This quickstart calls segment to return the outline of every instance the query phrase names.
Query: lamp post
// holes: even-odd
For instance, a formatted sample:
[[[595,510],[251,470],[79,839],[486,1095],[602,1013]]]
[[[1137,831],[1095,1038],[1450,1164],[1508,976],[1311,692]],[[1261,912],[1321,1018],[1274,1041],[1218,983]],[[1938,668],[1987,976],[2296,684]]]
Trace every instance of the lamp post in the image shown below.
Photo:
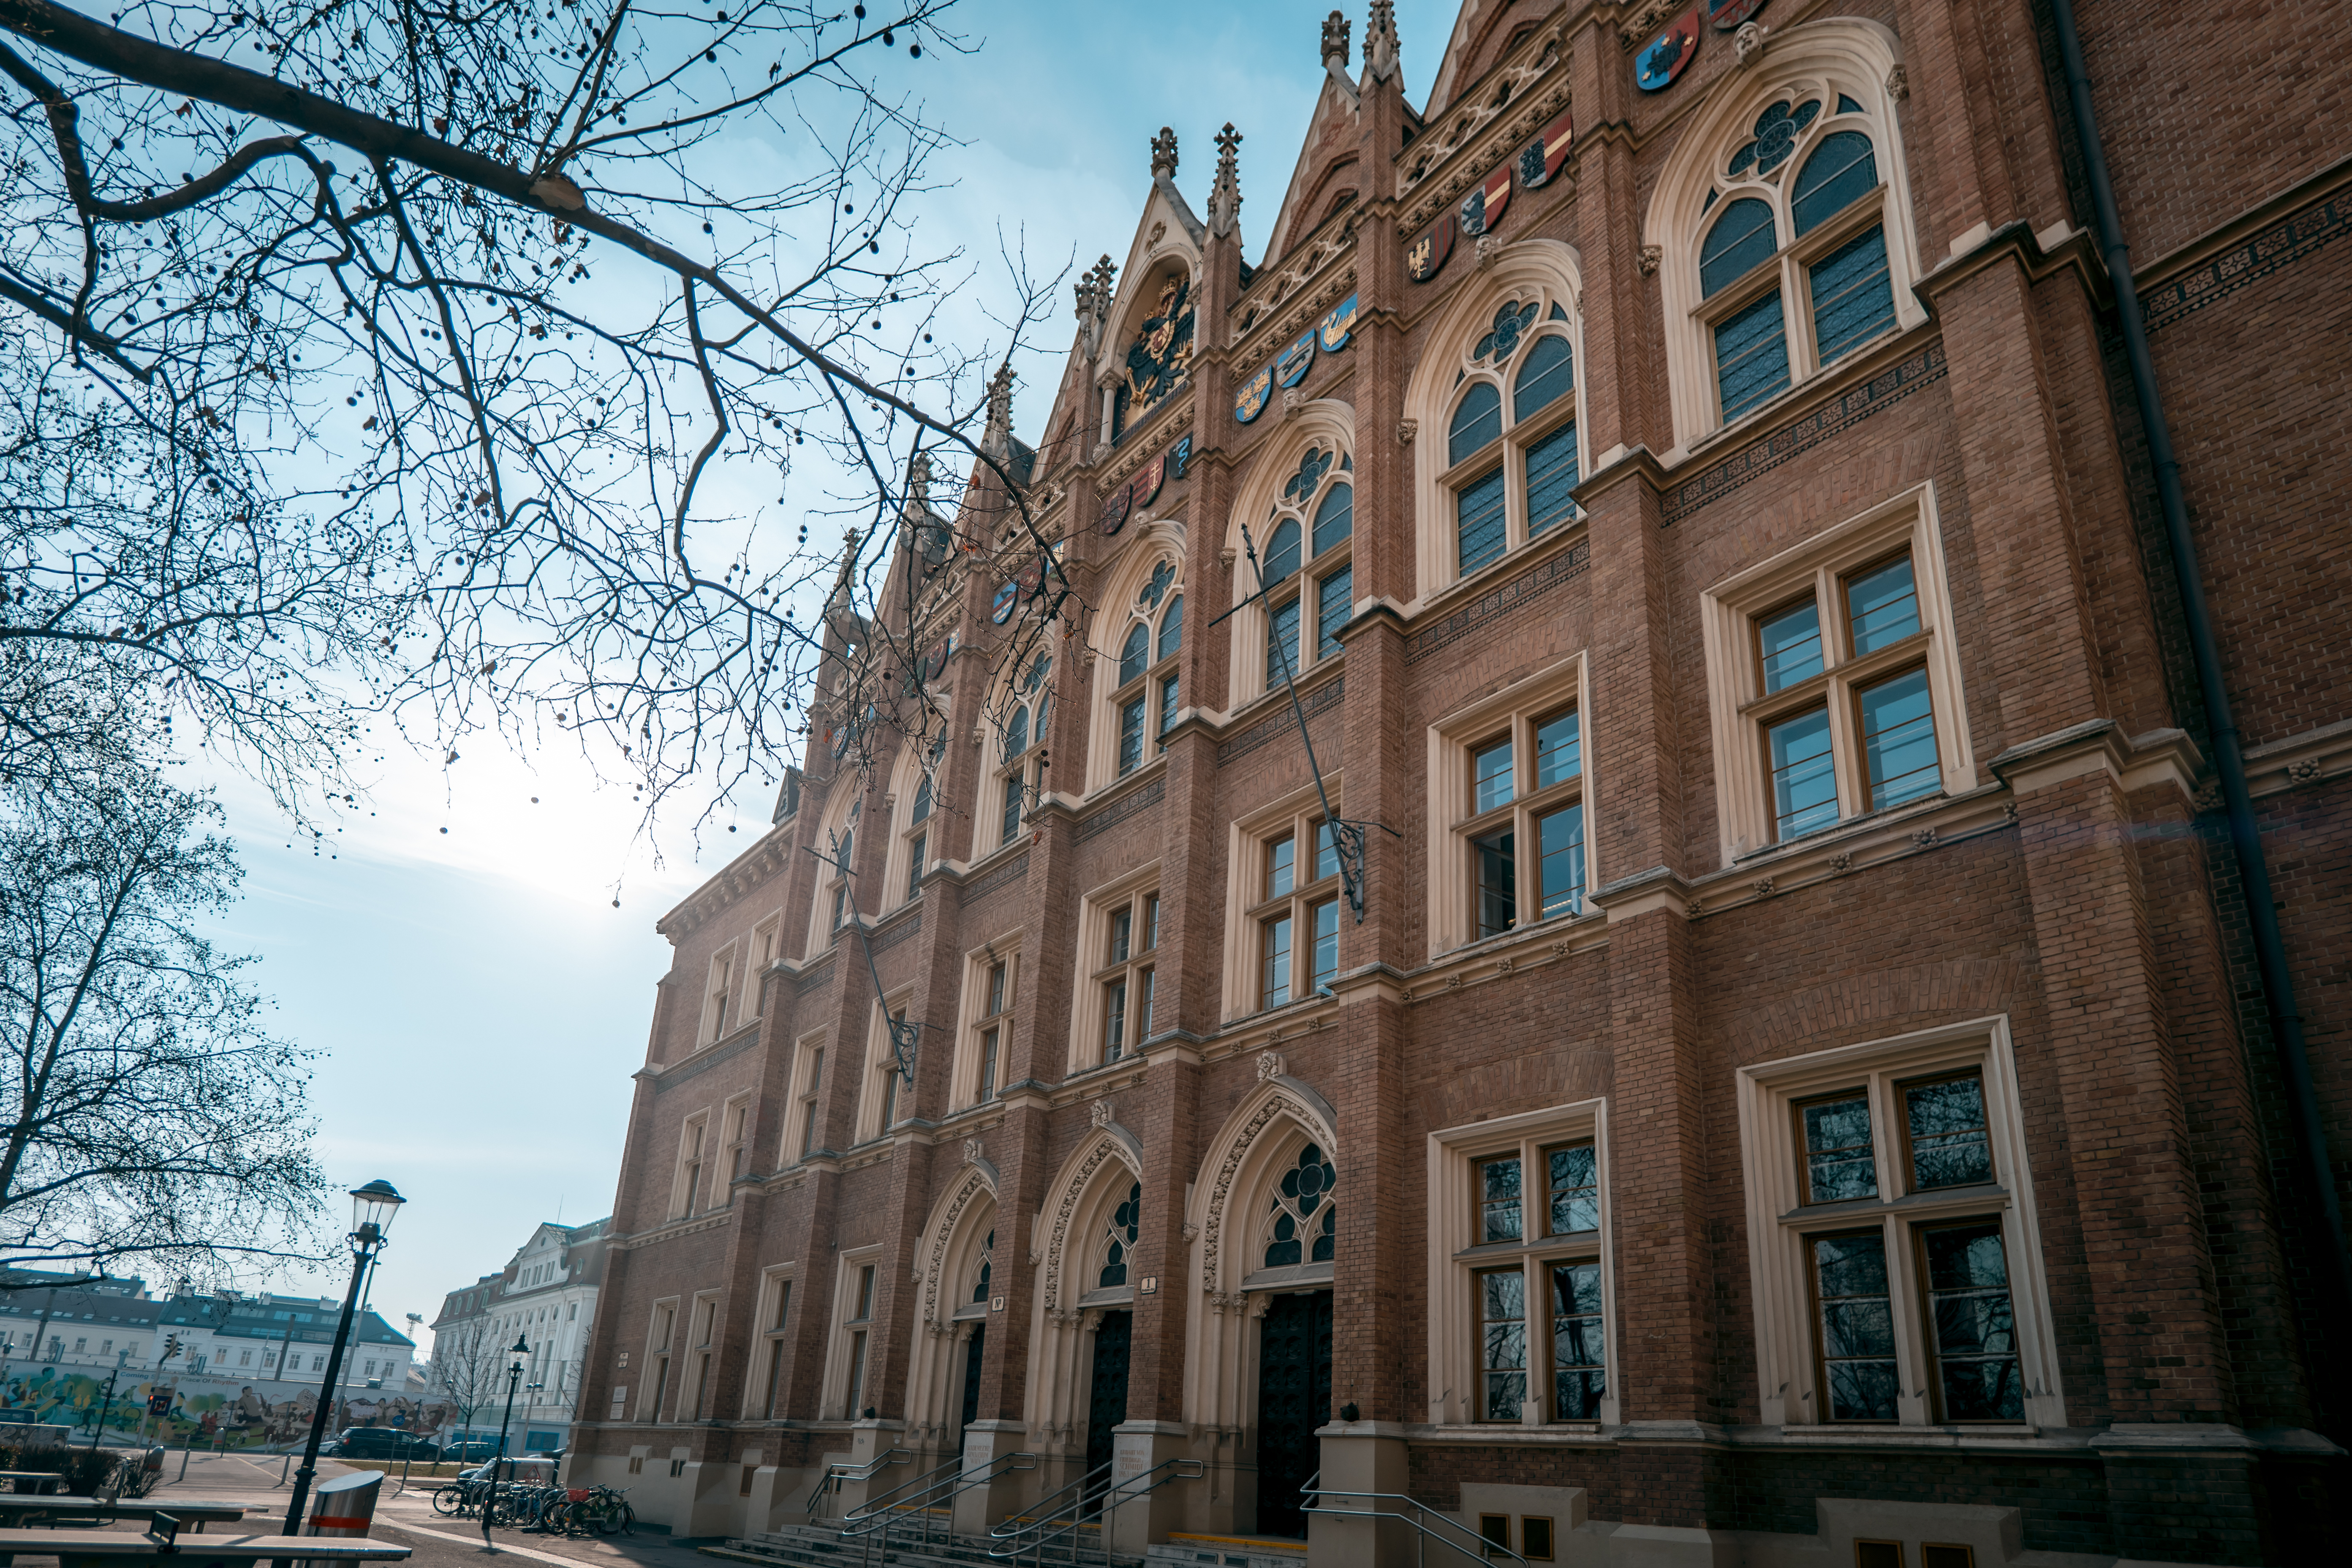
[[[501,1461],[506,1462],[509,1479],[512,1477],[511,1461],[506,1459],[505,1452],[515,1395],[525,1370],[530,1351],[525,1338],[520,1333],[509,1352],[509,1384],[498,1447],[492,1463],[493,1485],[484,1501],[482,1511],[482,1529],[486,1544],[489,1542],[496,1500],[495,1480],[498,1467]]]
[[[331,1411],[345,1348],[366,1274],[385,1242],[385,1232],[403,1198],[387,1182],[379,1179],[352,1190],[353,1227],[347,1239],[354,1256],[354,1266],[322,1384],[322,1398],[313,1418],[301,1467],[296,1473],[282,1534],[298,1536],[315,1473],[318,1454]]]

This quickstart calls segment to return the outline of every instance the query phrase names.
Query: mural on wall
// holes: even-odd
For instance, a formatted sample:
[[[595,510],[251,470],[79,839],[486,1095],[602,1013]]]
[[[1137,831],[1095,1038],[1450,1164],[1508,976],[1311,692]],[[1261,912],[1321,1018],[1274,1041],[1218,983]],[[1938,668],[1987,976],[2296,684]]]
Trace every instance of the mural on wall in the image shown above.
[[[161,1432],[174,1441],[192,1436],[239,1445],[278,1444],[298,1440],[308,1432],[317,1411],[318,1392],[302,1386],[288,1392],[283,1384],[227,1384],[211,1390],[188,1387],[184,1377],[179,1383],[119,1380],[103,1415],[106,1426],[131,1430],[147,1416],[150,1398],[159,1390],[171,1395],[171,1410],[162,1420]],[[32,1412],[35,1424],[89,1428],[106,1389],[106,1379],[44,1365],[35,1372],[0,1367],[0,1408]],[[364,1394],[338,1401],[330,1423],[331,1432],[352,1426],[383,1426],[411,1431],[431,1442],[453,1421],[454,1406],[401,1396]]]

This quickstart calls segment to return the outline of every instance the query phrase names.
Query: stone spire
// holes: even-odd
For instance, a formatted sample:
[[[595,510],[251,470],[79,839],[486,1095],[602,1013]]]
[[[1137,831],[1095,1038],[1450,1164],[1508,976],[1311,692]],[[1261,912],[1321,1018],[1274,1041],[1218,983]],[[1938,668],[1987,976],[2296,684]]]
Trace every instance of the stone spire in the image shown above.
[[[910,458],[908,479],[908,500],[910,508],[919,510],[928,508],[928,493],[932,473],[932,460],[929,453],[919,450]]]
[[[1333,9],[1324,22],[1321,32],[1321,57],[1326,67],[1344,73],[1347,68],[1351,47],[1351,25],[1341,11]]]
[[[1238,190],[1236,150],[1244,136],[1228,121],[1215,140],[1219,150],[1218,164],[1209,201],[1209,229],[1220,237],[1234,235],[1237,231],[1238,214],[1243,199]]]
[[[1399,70],[1399,47],[1394,17],[1393,0],[1371,0],[1364,53],[1367,79],[1377,81],[1397,78]]]
[[[1008,360],[1002,363],[990,381],[986,400],[985,422],[981,445],[983,453],[1000,459],[1009,448],[1012,416],[1012,399],[1014,377]]]
[[[1099,351],[1100,340],[1114,297],[1113,280],[1117,268],[1106,253],[1075,285],[1076,306],[1085,353],[1088,360],[1094,359]]]
[[[1150,171],[1155,181],[1172,178],[1178,169],[1178,141],[1172,128],[1164,126],[1150,143]]]

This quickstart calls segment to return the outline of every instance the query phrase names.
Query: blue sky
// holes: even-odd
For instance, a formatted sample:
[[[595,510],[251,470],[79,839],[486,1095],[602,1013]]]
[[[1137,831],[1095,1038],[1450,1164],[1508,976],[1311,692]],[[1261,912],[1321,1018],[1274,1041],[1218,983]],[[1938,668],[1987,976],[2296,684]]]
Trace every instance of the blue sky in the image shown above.
[[[323,1053],[309,1089],[329,1176],[342,1188],[382,1175],[408,1196],[372,1295],[395,1326],[411,1310],[431,1320],[444,1293],[499,1267],[541,1218],[580,1222],[608,1213],[656,980],[669,962],[654,921],[765,826],[771,798],[743,799],[695,845],[680,817],[641,841],[627,790],[597,787],[575,757],[516,755],[477,735],[457,766],[395,751],[371,796],[315,854],[248,784],[221,781],[247,869],[246,898],[222,929],[226,943],[262,956],[252,978],[277,1001],[276,1031]],[[998,225],[1021,233],[1039,270],[1126,252],[1149,182],[1149,140],[1164,123],[1181,137],[1180,186],[1204,212],[1217,130],[1229,120],[1242,131],[1243,232],[1248,255],[1262,251],[1321,79],[1318,35],[1328,4],[1257,0],[1187,5],[971,4],[960,16],[977,54],[934,52],[891,68],[967,145],[939,163],[945,187],[924,200],[919,237],[934,250],[961,241],[980,258],[992,256]],[[1426,92],[1455,9],[1403,0],[1399,17],[1407,89],[1417,103]],[[1072,331],[1066,288],[1043,348],[1023,358],[1017,428],[1034,438]],[[966,298],[950,302],[950,328],[984,340],[993,270],[983,268]],[[341,1291],[341,1279],[294,1276],[279,1288]],[[1349,7],[1360,47],[1366,6]]]

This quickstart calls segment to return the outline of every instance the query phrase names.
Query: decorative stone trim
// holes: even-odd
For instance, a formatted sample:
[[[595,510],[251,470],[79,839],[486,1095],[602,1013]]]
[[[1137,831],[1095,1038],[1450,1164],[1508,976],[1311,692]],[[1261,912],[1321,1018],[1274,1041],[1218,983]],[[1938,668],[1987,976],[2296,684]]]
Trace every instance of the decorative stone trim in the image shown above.
[[[1160,803],[1165,795],[1165,772],[1147,786],[1134,791],[1080,820],[1076,835],[1076,842],[1083,842]]]
[[[1665,498],[1661,526],[1671,526],[1774,468],[1944,378],[1948,371],[1948,354],[1939,339],[1920,351],[1814,409],[1798,420],[1755,441],[1693,478],[1674,485]]]
[[[1271,742],[1284,731],[1296,729],[1297,722],[1286,700],[1281,702],[1278,711],[1255,723],[1220,746],[1217,762],[1220,768]],[[1309,721],[1344,701],[1344,675],[1302,696],[1299,705]]]
[[[1489,621],[1518,611],[1533,599],[1585,571],[1590,562],[1590,541],[1580,541],[1575,545],[1517,577],[1501,584],[1459,606],[1433,626],[1413,636],[1408,643],[1405,662],[1409,666],[1440,650]]]
[[[1415,156],[1400,165],[1396,193],[1401,204],[1396,230],[1399,238],[1407,238],[1435,216],[1448,200],[1456,197],[1570,101],[1566,65],[1571,55],[1559,20],[1540,28],[1425,127],[1413,145]],[[1538,91],[1547,76],[1554,79]]]
[[[1357,217],[1354,206],[1328,219],[1276,265],[1262,270],[1231,309],[1233,322],[1227,342],[1238,350],[1246,340],[1258,336],[1276,312],[1297,298],[1318,276],[1355,250]],[[1351,282],[1355,272],[1350,267],[1347,276]]]
[[[961,904],[968,906],[1025,877],[1029,858],[1026,850],[964,888],[961,895]]]
[[[922,910],[918,904],[909,918],[898,921],[884,931],[869,933],[866,939],[869,952],[877,954],[887,951],[919,933],[922,928]]]
[[[2352,230],[2352,197],[2339,193],[2267,226],[2200,266],[2142,293],[2141,301],[2147,331],[2158,331],[2304,258]]]
[[[679,1221],[631,1236],[611,1237],[608,1244],[614,1250],[635,1250],[721,1227],[731,1223],[735,1212],[730,1208],[698,1217]]]
[[[1201,1220],[1202,1289],[1213,1292],[1220,1289],[1220,1262],[1225,1237],[1227,1215],[1234,1181],[1244,1161],[1267,1126],[1279,1117],[1289,1116],[1310,1132],[1336,1163],[1340,1159],[1338,1135],[1329,1107],[1309,1089],[1285,1075],[1267,1078],[1262,1100],[1226,1139],[1219,1167],[1206,1198]]]
[[[2244,759],[2252,795],[2258,798],[2352,773],[2352,721],[2345,721],[2250,749]]]
[[[643,1071],[638,1076],[652,1083],[657,1094],[700,1073],[709,1068],[740,1055],[760,1038],[761,1019],[755,1019],[738,1029],[730,1037],[704,1047],[678,1062]]]

